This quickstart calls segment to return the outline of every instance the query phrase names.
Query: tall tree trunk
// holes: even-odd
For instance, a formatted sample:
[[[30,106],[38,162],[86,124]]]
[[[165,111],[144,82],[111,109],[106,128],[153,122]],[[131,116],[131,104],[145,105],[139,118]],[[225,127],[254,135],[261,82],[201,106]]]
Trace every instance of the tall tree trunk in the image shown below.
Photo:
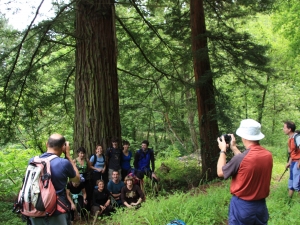
[[[76,19],[76,68],[75,91],[75,110],[74,133],[74,150],[81,146],[85,147],[89,154],[93,152],[97,144],[101,144],[105,150],[110,145],[112,136],[120,139],[121,135],[121,130],[119,110],[118,84],[117,69],[116,35],[115,26],[115,9],[113,0],[78,0],[76,3],[77,10]]]
[[[191,19],[192,41],[193,60],[196,89],[198,109],[199,123],[200,137],[201,151],[202,169],[202,173],[208,181],[216,177],[217,177],[216,168],[219,151],[216,140],[218,136],[218,126],[216,118],[215,120],[216,111],[214,95],[212,74],[211,76],[209,57],[208,54],[207,37],[205,37],[206,30],[204,13],[203,0],[191,0],[190,3]]]

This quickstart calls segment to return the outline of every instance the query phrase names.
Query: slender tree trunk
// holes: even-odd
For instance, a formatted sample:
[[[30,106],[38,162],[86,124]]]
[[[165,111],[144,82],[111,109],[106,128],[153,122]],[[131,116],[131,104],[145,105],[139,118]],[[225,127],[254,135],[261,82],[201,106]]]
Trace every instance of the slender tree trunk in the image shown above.
[[[193,110],[188,110],[187,115],[187,120],[189,128],[191,141],[192,143],[193,148],[193,152],[195,152],[199,150],[198,140],[197,135],[196,129],[194,125],[194,121],[195,115],[196,112]],[[191,90],[192,89],[188,89],[185,94],[186,98],[186,107],[187,109],[191,109],[194,108],[192,103],[191,102],[192,95]]]
[[[85,147],[89,154],[93,152],[97,144],[101,144],[105,150],[110,145],[112,136],[120,139],[121,135],[121,130],[119,110],[118,85],[117,68],[116,36],[115,25],[115,9],[113,0],[78,0],[76,3],[76,40],[77,44],[76,49],[76,67],[75,90],[75,110],[74,133],[74,150],[81,146]]]
[[[204,13],[203,0],[190,0],[191,19],[192,41],[193,60],[195,80],[196,84],[196,89],[198,109],[201,151],[202,169],[202,174],[207,176],[203,177],[208,180],[211,180],[217,176],[216,169],[219,151],[216,140],[218,136],[218,126],[216,118],[215,120],[216,111],[213,87],[213,81],[210,69],[210,65],[208,53],[207,38],[205,36],[206,30]]]
[[[268,87],[270,79],[270,74],[267,74],[266,83],[266,84],[263,91],[261,103],[257,105],[258,111],[258,122],[261,123],[262,123],[263,113],[265,105],[266,97],[268,89]]]

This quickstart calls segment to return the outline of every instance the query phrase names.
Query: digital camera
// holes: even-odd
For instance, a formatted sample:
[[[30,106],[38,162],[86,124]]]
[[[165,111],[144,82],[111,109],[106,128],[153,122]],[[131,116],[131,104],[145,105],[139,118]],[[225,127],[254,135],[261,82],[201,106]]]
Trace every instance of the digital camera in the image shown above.
[[[222,136],[224,136],[224,141],[225,139],[226,144],[230,144],[231,140],[231,136],[228,134],[224,134],[219,137],[220,141],[222,141]]]

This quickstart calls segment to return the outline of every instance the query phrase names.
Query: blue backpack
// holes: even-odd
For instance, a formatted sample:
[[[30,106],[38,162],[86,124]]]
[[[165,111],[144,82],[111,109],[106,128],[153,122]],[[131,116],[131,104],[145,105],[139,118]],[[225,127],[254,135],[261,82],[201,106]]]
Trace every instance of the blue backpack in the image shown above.
[[[186,225],[186,223],[181,220],[174,220],[170,221],[167,225]]]

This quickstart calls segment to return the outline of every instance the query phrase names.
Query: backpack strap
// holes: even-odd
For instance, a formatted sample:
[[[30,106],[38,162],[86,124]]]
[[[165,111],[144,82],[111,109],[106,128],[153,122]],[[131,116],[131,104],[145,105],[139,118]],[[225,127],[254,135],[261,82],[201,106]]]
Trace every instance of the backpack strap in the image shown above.
[[[97,155],[95,154],[91,155],[94,156],[93,162],[92,165],[93,166],[96,164],[97,160]],[[105,156],[106,155],[102,154],[103,160],[105,164]]]
[[[35,156],[33,159],[33,161],[45,161],[49,162],[53,159],[59,156],[56,156],[58,155],[53,154],[49,156],[44,158],[40,158],[40,156]]]
[[[93,154],[94,158],[92,166],[93,165],[94,166],[96,164],[97,160],[97,155],[95,154]]]
[[[299,138],[300,134],[300,133],[296,133],[293,138],[294,138],[294,143],[296,148],[296,152],[298,150],[300,143],[297,143],[297,138]]]
[[[97,155],[96,154],[92,154],[94,155],[93,166],[96,164],[97,160]]]
[[[50,161],[54,159],[54,158],[58,157],[58,156],[54,154],[46,158]]]

